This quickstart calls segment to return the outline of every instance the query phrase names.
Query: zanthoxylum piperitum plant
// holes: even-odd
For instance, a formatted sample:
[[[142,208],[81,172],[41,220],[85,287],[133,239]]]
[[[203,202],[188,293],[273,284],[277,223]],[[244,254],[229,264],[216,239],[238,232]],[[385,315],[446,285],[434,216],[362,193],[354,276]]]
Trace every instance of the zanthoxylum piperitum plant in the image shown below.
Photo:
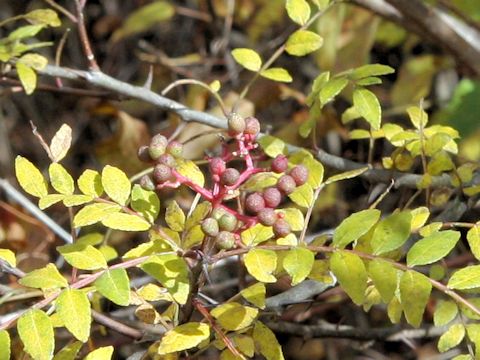
[[[164,330],[151,344],[149,353],[161,358],[178,358],[198,355],[212,348],[217,348],[221,359],[251,358],[258,354],[269,360],[284,359],[282,349],[274,333],[265,324],[267,286],[287,275],[293,287],[310,280],[341,288],[353,302],[368,311],[374,305],[385,304],[391,323],[399,323],[403,314],[410,325],[418,327],[422,324],[424,310],[435,290],[437,300],[433,323],[447,328],[437,344],[442,353],[457,346],[465,339],[474,345],[478,357],[480,349],[480,311],[470,291],[480,288],[480,269],[478,265],[464,267],[452,273],[439,272],[437,264],[455,248],[461,237],[457,227],[468,227],[467,240],[476,259],[480,259],[480,225],[468,223],[428,222],[430,211],[425,207],[399,209],[390,214],[383,214],[377,209],[378,201],[368,208],[345,217],[332,233],[307,240],[306,236],[313,208],[322,190],[333,183],[358,176],[369,169],[364,167],[324,178],[324,168],[307,149],[291,151],[281,139],[260,134],[261,124],[255,117],[243,117],[235,112],[226,112],[228,127],[221,139],[221,151],[205,159],[209,165],[201,167],[183,156],[183,144],[157,133],[138,153],[139,158],[151,166],[130,180],[120,168],[106,165],[100,172],[87,168],[76,181],[60,163],[70,149],[71,128],[64,124],[46,147],[51,163],[48,168],[48,182],[37,167],[24,157],[16,157],[15,170],[19,184],[27,193],[39,199],[38,206],[43,209],[60,202],[73,211],[72,225],[79,233],[72,243],[57,247],[58,252],[72,269],[70,276],[63,275],[54,263],[20,276],[19,285],[40,290],[43,298],[0,325],[0,360],[10,357],[10,337],[15,326],[26,352],[34,359],[74,359],[89,338],[93,318],[92,301],[101,297],[120,307],[134,307],[138,320]],[[351,130],[351,139],[368,139],[371,159],[375,140],[383,138],[395,148],[391,156],[383,159],[384,168],[402,172],[409,171],[418,157],[424,170],[417,192],[426,192],[428,203],[441,205],[446,196],[431,189],[434,176],[450,173],[453,185],[466,196],[476,195],[480,189],[470,184],[475,166],[471,164],[457,166],[452,156],[457,153],[457,132],[450,127],[428,124],[428,116],[421,107],[410,107],[408,112],[413,128],[407,130],[395,124],[381,124],[381,110],[377,96],[366,87],[382,82],[379,76],[394,72],[389,66],[372,64],[333,75],[324,71],[315,80],[307,100],[311,116],[299,129],[302,136],[309,137],[323,107],[348,87],[352,94],[352,106],[342,115],[345,123],[361,117],[371,128]],[[307,29],[330,3],[324,0],[312,1],[319,9],[312,17],[306,0],[288,0],[285,7],[289,16],[300,27],[265,64],[253,49],[234,49],[232,55],[238,63],[255,74],[242,93],[242,98],[258,76],[288,83],[292,78],[286,69],[269,67],[284,50],[294,56],[303,56],[319,48],[323,39]],[[37,25],[13,33],[0,43],[0,60],[13,63],[28,93],[35,88],[35,71],[45,67],[44,58],[23,53],[34,48],[21,47],[22,41],[48,26],[58,26],[56,14],[51,11],[34,13]],[[208,282],[210,268],[237,255],[254,281],[229,300],[219,304],[211,302],[199,295]],[[148,240],[120,255],[107,241],[108,236],[89,229],[98,224],[113,230],[148,233]],[[197,195],[188,213],[172,200],[161,217],[160,189],[187,187]],[[132,290],[129,273],[135,267],[150,276],[151,282]],[[75,340],[61,350],[55,349],[55,334],[64,327]],[[104,346],[91,351],[84,359],[111,359],[114,346]],[[16,266],[15,253],[0,248],[0,260],[12,268]],[[210,85],[191,80],[195,84],[209,88],[220,102],[218,83]],[[471,359],[469,353],[455,359]]]

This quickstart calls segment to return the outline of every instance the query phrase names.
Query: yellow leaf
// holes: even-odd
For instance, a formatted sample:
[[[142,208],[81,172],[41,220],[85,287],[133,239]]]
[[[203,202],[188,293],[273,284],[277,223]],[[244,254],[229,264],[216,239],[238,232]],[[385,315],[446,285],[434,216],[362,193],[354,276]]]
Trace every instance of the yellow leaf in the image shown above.
[[[314,253],[307,249],[301,247],[289,250],[283,261],[284,268],[291,277],[292,279],[292,285],[298,284],[304,280],[309,274],[313,266],[314,260]]]
[[[10,266],[15,267],[16,267],[16,260],[15,255],[12,250],[0,248],[0,259],[1,259],[7,262]]]
[[[94,199],[93,196],[87,195],[74,194],[72,195],[68,195],[63,198],[63,202],[66,207],[69,207],[81,205],[91,202]]]
[[[260,249],[251,249],[244,257],[245,265],[249,273],[256,279],[263,282],[270,283],[277,282],[276,278],[271,274],[275,271],[277,264],[277,255],[274,251],[270,250]]]
[[[275,336],[275,335],[269,328],[259,321],[257,321],[254,328],[253,334],[253,338],[258,348],[260,353],[268,360],[284,360],[282,349]]]
[[[176,201],[171,201],[166,210],[165,219],[165,220],[170,228],[175,231],[182,231],[184,230],[185,220],[185,215],[184,213]]]
[[[311,31],[303,30],[299,30],[290,35],[286,43],[286,50],[288,54],[296,56],[304,56],[317,50],[323,45],[323,38],[319,35]]]
[[[0,360],[9,360],[11,355],[11,343],[9,333],[5,330],[1,330],[0,333],[0,349],[2,349],[2,351],[0,354]]]
[[[83,291],[75,289],[67,289],[61,293],[56,302],[56,311],[64,323],[66,328],[79,340],[83,342],[87,341],[90,335],[91,313],[91,306],[87,296]]]
[[[176,327],[173,329],[166,332],[161,340],[161,342],[157,353],[161,355],[186,350],[195,347],[203,341],[210,337],[210,330],[209,325],[203,323],[191,322]]]
[[[110,360],[112,356],[114,350],[113,346],[109,346],[105,347],[101,347],[89,353],[83,360]]]
[[[71,244],[57,247],[57,251],[64,256],[65,260],[72,266],[79,269],[86,270],[92,270],[103,269],[107,268],[107,263],[102,253],[97,249],[90,245],[82,244]]]
[[[104,189],[107,195],[114,201],[122,205],[126,205],[130,196],[131,188],[131,184],[126,174],[121,170],[112,166],[108,165],[103,168],[101,181]]]
[[[25,191],[31,195],[38,197],[42,197],[48,194],[47,184],[44,178],[39,170],[27,159],[21,156],[17,156],[15,162],[15,166],[16,176],[18,181],[20,185]]]
[[[270,68],[265,70],[260,73],[261,76],[269,79],[272,80],[280,82],[285,82],[287,83],[292,82],[293,79],[287,70],[283,68],[276,67],[274,68]]]
[[[37,80],[37,76],[34,70],[30,67],[22,63],[19,62],[16,64],[16,68],[18,76],[21,82],[26,94],[29,95],[33,93],[36,87]]]
[[[119,212],[122,208],[118,205],[114,204],[98,203],[88,205],[81,209],[75,216],[73,222],[76,228],[80,227],[94,224],[102,220],[109,215],[113,213]]]
[[[61,22],[56,12],[50,9],[38,9],[30,12],[24,15],[26,20],[33,24],[42,24],[47,25],[53,27],[57,27],[61,25]]]
[[[221,326],[227,330],[236,331],[244,328],[250,325],[254,321],[258,314],[258,309],[242,305],[238,303],[234,302],[230,302],[218,306],[211,311],[211,315],[216,319],[217,319]]]
[[[74,183],[73,179],[63,166],[58,163],[52,163],[49,167],[49,174],[51,183],[54,189],[60,193],[65,195],[69,195],[73,194],[74,190]]]
[[[107,227],[117,230],[130,231],[144,231],[148,230],[151,226],[149,222],[136,215],[127,214],[121,213],[114,213],[108,215],[102,219],[102,224]]]
[[[43,311],[36,309],[30,309],[23,314],[19,319],[17,325],[19,336],[23,343],[26,351],[34,360],[48,360],[52,358],[54,347],[54,334],[53,327],[49,318]]]
[[[66,196],[62,194],[49,194],[45,196],[44,196],[39,199],[39,208],[43,210],[58,202],[63,200]]]
[[[103,188],[100,175],[97,171],[86,169],[82,174],[77,181],[79,188],[82,193],[86,195],[90,195],[94,197],[100,197],[103,192]]]
[[[236,48],[231,53],[237,63],[238,63],[248,70],[256,72],[259,71],[262,65],[262,60],[258,53],[253,50],[246,48]]]
[[[260,282],[249,287],[244,289],[240,292],[243,297],[249,302],[262,309],[266,308],[265,307],[266,288],[264,283]]]
[[[18,60],[17,64],[20,63],[24,64],[26,66],[38,71],[44,69],[48,63],[48,61],[45,57],[38,54],[29,53],[29,54],[24,55]]]
[[[305,25],[310,17],[311,10],[309,4],[304,0],[286,0],[286,8],[288,16],[296,23],[300,25]]]
[[[204,175],[198,167],[193,161],[177,159],[176,170],[177,172],[191,181],[195,184],[203,187],[205,182]]]
[[[60,274],[58,270],[54,264],[49,264],[44,267],[39,269],[34,270],[28,273],[22,278],[18,281],[21,285],[34,288],[47,289],[52,289],[65,287],[69,286],[67,280]]]

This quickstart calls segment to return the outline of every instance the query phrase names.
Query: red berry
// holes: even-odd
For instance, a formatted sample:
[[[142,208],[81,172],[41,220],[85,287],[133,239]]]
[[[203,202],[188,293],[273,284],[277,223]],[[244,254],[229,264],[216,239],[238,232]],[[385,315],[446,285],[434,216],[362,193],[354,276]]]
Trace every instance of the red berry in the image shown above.
[[[273,160],[271,164],[271,170],[276,173],[282,173],[286,171],[288,167],[288,160],[286,156],[282,155],[277,155]]]
[[[249,117],[245,119],[245,124],[246,124],[245,128],[244,133],[247,134],[255,136],[260,132],[260,124],[258,120],[256,118],[252,117]]]
[[[282,219],[277,219],[273,225],[273,231],[276,237],[278,238],[285,237],[291,233],[291,228],[289,224],[286,220]]]
[[[235,236],[233,233],[226,231],[221,231],[216,237],[215,239],[217,248],[227,250],[233,248],[235,244]]]
[[[221,176],[220,180],[223,185],[230,186],[235,184],[239,178],[240,174],[239,171],[233,168],[227,168],[223,173]]]
[[[275,222],[277,219],[277,215],[273,209],[269,208],[266,208],[257,213],[258,219],[260,223],[266,226],[272,226]]]
[[[206,235],[214,237],[218,235],[219,231],[219,225],[217,221],[213,218],[208,218],[202,221],[201,228],[202,230]]]
[[[253,193],[249,195],[248,195],[245,201],[245,207],[248,212],[255,214],[264,209],[265,207],[265,202],[263,196],[259,193]]]
[[[162,164],[172,168],[173,167],[176,165],[176,161],[174,157],[171,155],[166,153],[162,155],[157,160],[159,164]]]
[[[153,172],[153,176],[154,180],[158,183],[163,183],[165,182],[173,179],[173,176],[171,168],[163,164],[160,164],[156,165]]]
[[[173,156],[173,157],[178,158],[182,157],[183,153],[183,144],[177,141],[171,141],[167,146],[166,151]]]
[[[235,113],[230,113],[228,117],[228,128],[230,132],[234,135],[239,134],[244,132],[246,125],[245,121],[239,114]]]
[[[145,162],[151,162],[152,160],[152,159],[149,153],[149,147],[147,146],[141,146],[138,150],[137,154],[140,161]]]
[[[294,180],[297,186],[300,186],[306,183],[308,179],[309,173],[308,169],[304,166],[302,165],[298,165],[291,169],[289,173],[289,174]]]
[[[153,160],[157,160],[163,153],[164,155],[168,142],[168,141],[166,137],[160,134],[156,134],[151,140],[149,147],[149,153],[151,157]]]
[[[224,160],[218,157],[213,158],[209,159],[209,164],[211,173],[217,175],[222,175],[223,173],[226,169],[226,165]]]
[[[282,198],[282,194],[281,193],[278,189],[274,187],[266,188],[263,192],[263,197],[265,201],[265,205],[268,207],[272,208],[276,208],[281,202]]]
[[[296,183],[294,179],[289,175],[284,175],[278,180],[277,184],[277,188],[283,193],[287,195],[291,193],[295,190],[296,186]]]

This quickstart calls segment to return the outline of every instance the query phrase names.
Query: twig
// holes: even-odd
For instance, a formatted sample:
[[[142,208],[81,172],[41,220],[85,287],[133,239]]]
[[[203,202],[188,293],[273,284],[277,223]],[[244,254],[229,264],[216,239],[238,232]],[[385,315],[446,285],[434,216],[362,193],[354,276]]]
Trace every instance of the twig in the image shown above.
[[[55,64],[56,66],[60,66],[61,58],[63,51],[70,30],[71,29],[67,28],[59,42],[55,55]],[[60,78],[57,78],[56,80],[59,88],[63,87],[63,85]]]
[[[77,13],[77,26],[81,43],[86,57],[88,61],[90,69],[95,71],[99,71],[100,69],[95,59],[90,43],[86,29],[85,24],[83,12],[84,7],[86,3],[79,0],[75,0],[76,9]]]
[[[91,312],[94,319],[99,323],[109,328],[134,339],[141,339],[143,336],[143,332],[137,329],[135,329],[124,324],[105,315],[92,309]]]
[[[65,8],[54,1],[52,0],[43,0],[53,8],[60,12],[69,18],[72,22],[77,23],[77,18],[70,12]]]

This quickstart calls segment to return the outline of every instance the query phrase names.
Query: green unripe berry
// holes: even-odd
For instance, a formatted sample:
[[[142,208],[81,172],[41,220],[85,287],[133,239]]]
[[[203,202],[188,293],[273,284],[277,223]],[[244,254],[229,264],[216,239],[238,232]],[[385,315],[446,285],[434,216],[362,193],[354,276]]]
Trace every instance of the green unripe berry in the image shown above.
[[[210,216],[218,221],[223,215],[227,214],[227,211],[220,207],[218,207],[213,210]]]
[[[248,195],[245,201],[245,209],[249,212],[255,214],[264,209],[265,207],[265,202],[263,196],[259,193],[254,193],[249,195]]]
[[[265,208],[258,213],[258,219],[261,224],[267,226],[272,226],[275,222],[277,219],[277,215],[273,209],[271,208]]]
[[[168,144],[166,149],[167,153],[171,154],[174,158],[181,158],[183,154],[183,144],[177,141],[173,141]]]
[[[235,216],[229,213],[226,213],[220,217],[219,221],[218,221],[220,229],[222,230],[229,231],[233,231],[236,229],[238,222]]]
[[[161,155],[165,153],[167,145],[168,145],[168,141],[166,137],[160,134],[156,134],[151,140],[149,147],[149,153],[150,157],[154,160],[157,160]]]
[[[278,218],[273,225],[273,231],[276,237],[279,238],[285,237],[291,233],[291,228],[289,224],[285,219],[279,218]]]
[[[296,183],[294,179],[289,175],[283,175],[278,181],[276,187],[283,193],[287,195],[291,193],[295,190],[296,186]]]
[[[233,233],[226,231],[222,231],[215,237],[216,243],[216,247],[219,249],[227,250],[233,248],[235,244],[235,236]]]
[[[228,117],[228,128],[229,130],[233,135],[243,133],[246,127],[246,124],[244,119],[239,114],[235,113],[230,113]]]
[[[227,168],[223,173],[221,176],[220,181],[222,185],[230,186],[235,184],[236,183],[240,176],[240,175],[239,171],[234,168]]]
[[[140,185],[144,190],[148,190],[151,191],[155,190],[155,185],[150,177],[151,176],[145,175],[140,179]]]
[[[212,218],[207,218],[202,222],[201,227],[202,230],[205,234],[206,235],[214,237],[218,235],[219,231],[219,225],[216,219]]]
[[[153,173],[153,179],[158,183],[163,183],[170,180],[173,180],[173,176],[171,168],[167,166],[162,164],[159,164],[155,166]]]

